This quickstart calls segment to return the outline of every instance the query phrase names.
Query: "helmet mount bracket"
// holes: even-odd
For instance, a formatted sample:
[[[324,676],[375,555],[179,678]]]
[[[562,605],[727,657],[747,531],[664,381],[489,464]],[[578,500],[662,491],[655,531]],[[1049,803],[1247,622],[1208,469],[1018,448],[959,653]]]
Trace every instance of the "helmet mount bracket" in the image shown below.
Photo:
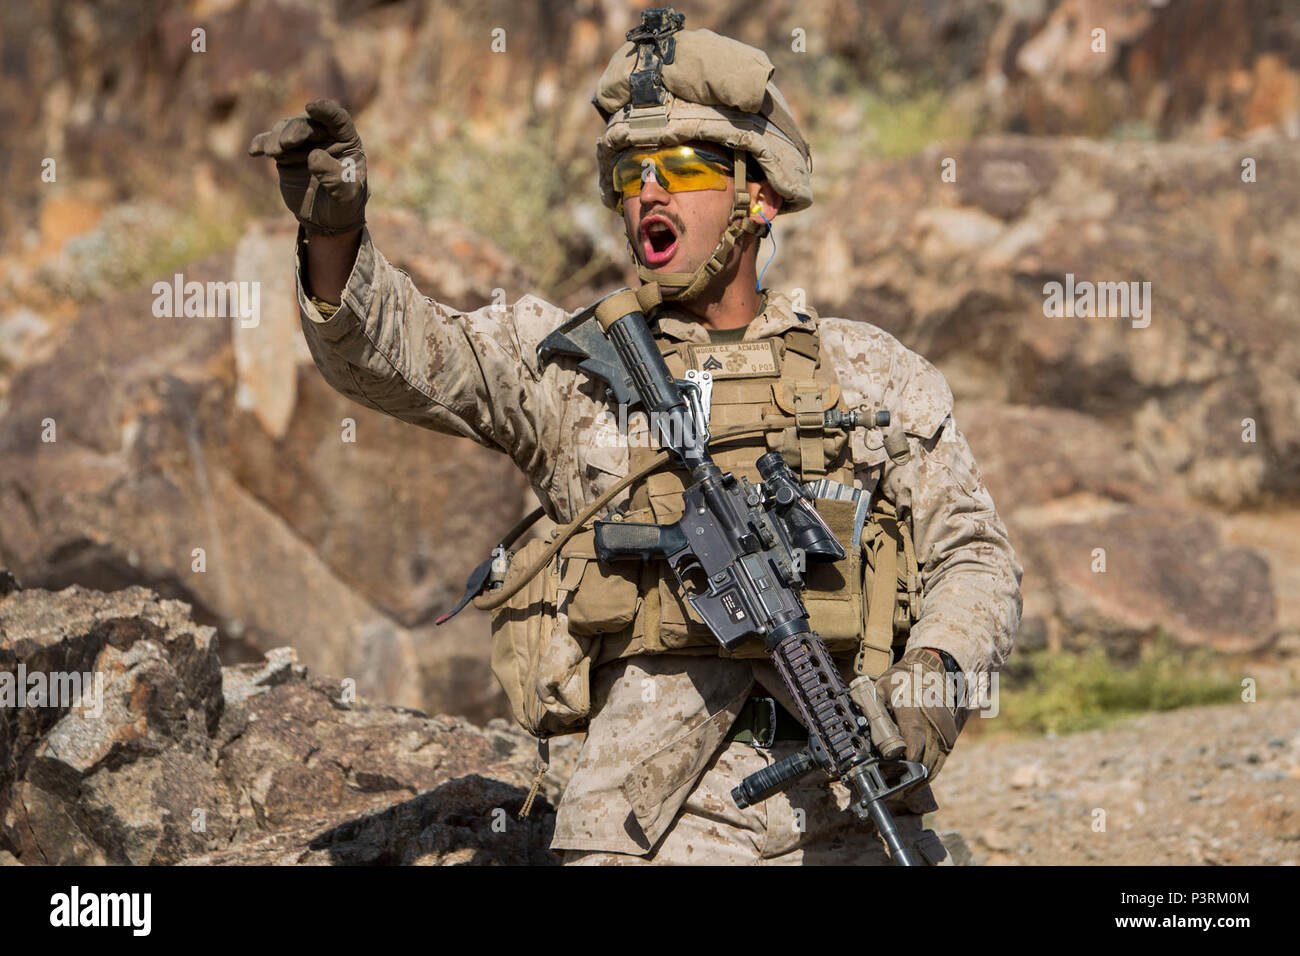
[[[685,16],[676,12],[669,6],[642,11],[642,24],[626,33],[627,41],[637,44],[637,63],[630,77],[631,105],[635,108],[663,105],[666,93],[662,80],[662,65],[673,63],[675,56],[675,42],[673,35],[683,28]]]

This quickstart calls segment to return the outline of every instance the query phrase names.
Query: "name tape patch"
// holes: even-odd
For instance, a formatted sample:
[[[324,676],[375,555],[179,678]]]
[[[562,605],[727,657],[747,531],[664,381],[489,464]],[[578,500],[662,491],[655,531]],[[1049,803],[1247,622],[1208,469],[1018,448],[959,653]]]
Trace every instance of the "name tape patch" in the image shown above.
[[[769,340],[711,344],[690,344],[689,350],[692,367],[710,372],[715,379],[758,377],[779,375],[779,360],[776,341]]]

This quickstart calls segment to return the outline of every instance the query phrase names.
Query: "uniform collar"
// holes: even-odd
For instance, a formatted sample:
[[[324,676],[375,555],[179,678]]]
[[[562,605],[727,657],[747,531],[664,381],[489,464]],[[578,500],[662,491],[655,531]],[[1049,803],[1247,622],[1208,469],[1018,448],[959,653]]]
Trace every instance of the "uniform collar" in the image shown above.
[[[801,319],[796,313],[790,297],[780,290],[766,289],[762,310],[746,329],[744,340],[758,339],[779,336],[791,328],[799,328],[814,333],[817,329],[817,315],[810,310],[805,311],[806,320]],[[671,303],[660,307],[656,317],[657,331],[662,335],[680,341],[708,344],[709,340],[708,330],[699,322],[673,310]]]

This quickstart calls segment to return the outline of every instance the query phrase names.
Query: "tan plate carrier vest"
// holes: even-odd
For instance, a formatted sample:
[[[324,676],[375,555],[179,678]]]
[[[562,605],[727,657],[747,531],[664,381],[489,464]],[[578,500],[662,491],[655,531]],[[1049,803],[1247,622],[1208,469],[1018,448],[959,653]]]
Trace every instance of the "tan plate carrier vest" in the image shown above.
[[[699,654],[746,658],[767,657],[761,640],[748,641],[732,652],[722,648],[691,609],[666,561],[604,565],[596,560],[593,529],[586,528],[568,540],[550,566],[493,614],[493,667],[522,726],[538,737],[581,730],[589,712],[589,669],[633,654]],[[719,468],[759,482],[755,461],[767,451],[778,450],[804,482],[827,479],[852,487],[854,475],[847,433],[822,430],[823,411],[837,407],[846,411],[833,371],[820,364],[817,334],[793,326],[777,337],[707,345],[656,338],[669,369],[680,380],[688,368],[708,367],[714,376],[709,431],[762,423],[766,416],[794,416],[799,425],[785,425],[711,449]],[[893,648],[903,645],[920,609],[919,577],[909,531],[887,500],[873,499],[856,547],[853,543],[857,507],[853,501],[818,498],[814,504],[847,551],[839,563],[808,563],[804,596],[811,624],[836,657],[854,656],[854,671],[876,677],[890,665]],[[629,504],[621,520],[666,524],[682,516],[685,472],[662,468],[631,487]],[[540,540],[527,543],[511,562],[511,573],[528,565],[548,542]],[[658,450],[652,447],[630,448],[629,475],[645,464]]]

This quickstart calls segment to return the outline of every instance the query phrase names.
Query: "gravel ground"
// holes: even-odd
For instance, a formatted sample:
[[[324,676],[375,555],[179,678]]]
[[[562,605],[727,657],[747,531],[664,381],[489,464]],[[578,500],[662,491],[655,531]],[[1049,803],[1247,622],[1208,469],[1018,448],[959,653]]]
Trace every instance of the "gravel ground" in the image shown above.
[[[930,824],[941,831],[960,831],[974,864],[1127,865],[1295,865],[1300,863],[1300,696],[1285,699],[1189,709],[1131,717],[1109,728],[1056,737],[1022,738],[988,736],[962,741],[933,785],[941,810]],[[961,861],[963,847],[956,846],[953,854]]]

